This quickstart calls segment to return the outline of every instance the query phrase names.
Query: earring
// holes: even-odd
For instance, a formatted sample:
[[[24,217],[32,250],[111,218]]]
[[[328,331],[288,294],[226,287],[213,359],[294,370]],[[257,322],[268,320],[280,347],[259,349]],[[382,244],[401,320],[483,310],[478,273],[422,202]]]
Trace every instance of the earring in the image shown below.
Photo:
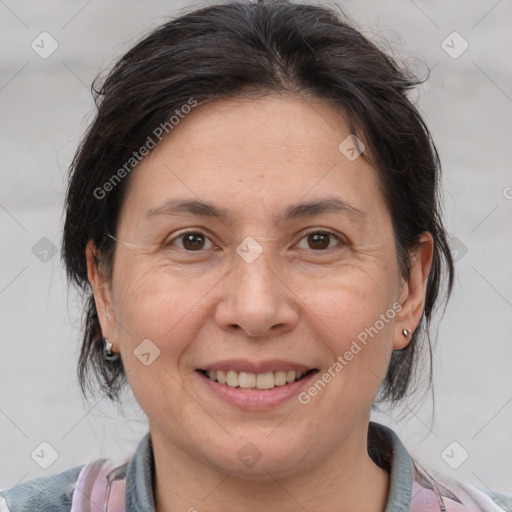
[[[411,335],[411,330],[407,329],[403,329],[402,332],[403,336],[407,338],[408,337]]]
[[[104,355],[106,360],[111,361],[115,361],[119,358],[119,354],[116,354],[112,349],[113,346],[111,342],[106,338],[104,338]]]

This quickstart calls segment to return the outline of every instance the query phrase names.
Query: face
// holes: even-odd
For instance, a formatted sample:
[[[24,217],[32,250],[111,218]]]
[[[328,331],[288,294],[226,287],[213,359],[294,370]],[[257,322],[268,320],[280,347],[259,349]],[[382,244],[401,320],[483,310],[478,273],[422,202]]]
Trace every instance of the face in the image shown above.
[[[416,327],[421,315],[424,277],[429,258],[419,258],[418,273],[414,264],[410,280],[402,279],[397,262],[391,219],[378,184],[377,173],[363,157],[341,144],[351,133],[341,113],[325,101],[273,95],[256,100],[221,100],[204,105],[191,112],[133,172],[120,217],[111,282],[102,282],[89,263],[102,330],[121,354],[131,388],[147,416],[154,440],[211,467],[253,478],[302,472],[334,454],[353,452],[365,437],[371,405],[385,375],[392,349],[405,347],[402,329]]]

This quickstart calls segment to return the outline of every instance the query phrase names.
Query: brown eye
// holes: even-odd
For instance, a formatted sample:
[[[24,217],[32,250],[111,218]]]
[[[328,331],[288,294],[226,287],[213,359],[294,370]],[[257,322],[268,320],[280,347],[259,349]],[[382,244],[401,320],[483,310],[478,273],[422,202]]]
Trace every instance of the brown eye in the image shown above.
[[[202,234],[196,233],[190,233],[192,234],[187,234],[183,236],[183,243],[184,247],[188,250],[194,250],[203,248],[205,242],[205,238]]]
[[[190,252],[196,252],[200,251],[205,248],[205,244],[210,240],[203,234],[199,232],[188,232],[180,235],[170,241],[167,245],[171,246],[181,240],[181,244],[178,244],[178,247]]]
[[[324,249],[328,248],[330,240],[330,235],[327,233],[316,233],[308,236],[308,240],[311,244],[311,248],[316,249]]]
[[[338,236],[333,233],[329,232],[320,231],[316,231],[308,234],[300,241],[306,240],[307,245],[307,249],[318,251],[322,251],[333,248],[335,246],[331,244],[334,240],[338,242],[338,245],[343,246],[344,244],[342,239]]]

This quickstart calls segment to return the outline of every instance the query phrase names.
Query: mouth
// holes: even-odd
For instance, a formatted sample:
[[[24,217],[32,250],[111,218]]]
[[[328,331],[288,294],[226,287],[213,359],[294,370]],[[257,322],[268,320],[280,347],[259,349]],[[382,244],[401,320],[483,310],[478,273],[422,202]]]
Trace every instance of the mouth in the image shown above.
[[[246,391],[256,390],[261,391],[268,391],[276,388],[285,387],[306,378],[313,373],[318,372],[317,368],[303,371],[297,370],[287,370],[269,371],[261,373],[253,373],[241,371],[229,370],[212,370],[198,369],[197,371],[212,381],[230,388]]]

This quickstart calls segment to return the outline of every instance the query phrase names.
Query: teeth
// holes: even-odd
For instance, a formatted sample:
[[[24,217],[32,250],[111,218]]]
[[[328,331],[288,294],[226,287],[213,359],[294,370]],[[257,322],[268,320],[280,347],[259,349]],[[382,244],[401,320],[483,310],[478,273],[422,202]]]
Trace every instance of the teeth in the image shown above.
[[[239,373],[234,371],[228,371],[227,373],[226,384],[231,387],[237,387],[239,384]]]
[[[276,386],[281,386],[298,380],[306,373],[298,371],[284,371],[268,372],[257,374],[246,372],[239,372],[230,370],[226,371],[222,370],[214,371],[207,371],[206,374],[211,380],[219,382],[221,384],[225,384],[231,387],[239,387],[245,389],[258,389],[265,390],[272,389]]]
[[[286,381],[286,376],[287,372],[285,371],[278,371],[274,373],[274,382],[275,386],[280,386],[286,384],[287,380]]]
[[[273,388],[275,384],[274,375],[272,372],[266,372],[268,373],[257,374],[256,379],[256,388],[259,389],[271,389]]]
[[[244,372],[240,372],[239,375],[238,379],[239,385],[241,388],[251,388],[256,387],[256,374]]]

